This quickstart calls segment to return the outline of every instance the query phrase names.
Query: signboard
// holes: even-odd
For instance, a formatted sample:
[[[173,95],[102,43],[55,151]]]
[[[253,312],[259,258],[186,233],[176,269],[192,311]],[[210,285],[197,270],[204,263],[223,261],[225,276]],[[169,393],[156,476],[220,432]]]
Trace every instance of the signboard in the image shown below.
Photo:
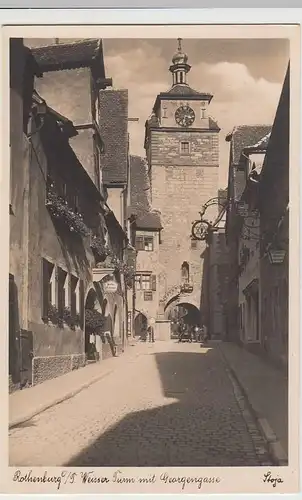
[[[109,280],[103,283],[103,287],[104,293],[116,293],[118,288],[118,284],[116,281],[112,280]]]

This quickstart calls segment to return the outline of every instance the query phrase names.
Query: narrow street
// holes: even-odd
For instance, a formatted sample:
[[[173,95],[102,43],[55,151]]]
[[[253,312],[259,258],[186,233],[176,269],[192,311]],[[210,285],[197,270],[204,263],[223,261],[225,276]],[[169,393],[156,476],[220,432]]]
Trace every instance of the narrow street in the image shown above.
[[[243,412],[238,403],[238,390],[232,381],[219,353],[219,348],[214,344],[208,348],[200,348],[199,344],[171,341],[136,345],[137,355],[130,359],[121,357],[114,372],[95,383],[72,398],[47,410],[19,427],[10,430],[10,466],[203,466],[257,466],[269,462],[264,449],[264,444],[257,430],[246,418],[247,410]]]

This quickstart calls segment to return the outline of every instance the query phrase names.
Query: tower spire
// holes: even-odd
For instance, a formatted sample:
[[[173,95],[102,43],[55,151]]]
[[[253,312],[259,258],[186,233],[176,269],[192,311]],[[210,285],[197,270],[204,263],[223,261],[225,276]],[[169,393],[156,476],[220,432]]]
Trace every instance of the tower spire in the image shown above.
[[[169,69],[172,74],[173,78],[173,86],[181,84],[187,85],[186,76],[189,71],[190,71],[191,67],[187,62],[188,58],[187,54],[183,52],[182,47],[182,38],[177,39],[178,44],[177,51],[174,55],[172,59],[172,64]]]
[[[182,50],[181,44],[182,40],[182,38],[178,38],[177,41],[178,39],[178,52],[181,52]]]

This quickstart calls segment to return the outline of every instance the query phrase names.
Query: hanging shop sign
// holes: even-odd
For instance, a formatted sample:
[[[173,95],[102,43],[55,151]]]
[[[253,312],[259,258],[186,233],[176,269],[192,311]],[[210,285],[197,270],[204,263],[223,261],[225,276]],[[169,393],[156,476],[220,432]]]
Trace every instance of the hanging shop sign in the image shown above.
[[[103,287],[104,293],[116,293],[118,288],[118,284],[116,281],[112,280],[109,280],[103,283]]]

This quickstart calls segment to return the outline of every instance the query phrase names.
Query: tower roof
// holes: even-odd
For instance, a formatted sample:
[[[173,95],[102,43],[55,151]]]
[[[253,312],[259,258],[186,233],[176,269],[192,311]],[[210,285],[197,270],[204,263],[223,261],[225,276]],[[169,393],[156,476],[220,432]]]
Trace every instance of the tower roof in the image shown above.
[[[154,110],[156,110],[158,106],[160,100],[173,100],[173,99],[177,100],[180,98],[184,98],[192,100],[202,100],[210,102],[213,97],[210,93],[206,93],[197,91],[186,84],[178,84],[172,86],[168,91],[159,93],[154,105]]]
[[[184,64],[186,64],[188,60],[188,58],[187,54],[182,51],[181,43],[182,39],[180,38],[178,38],[178,47],[177,52],[173,55],[172,60],[173,65]]]

